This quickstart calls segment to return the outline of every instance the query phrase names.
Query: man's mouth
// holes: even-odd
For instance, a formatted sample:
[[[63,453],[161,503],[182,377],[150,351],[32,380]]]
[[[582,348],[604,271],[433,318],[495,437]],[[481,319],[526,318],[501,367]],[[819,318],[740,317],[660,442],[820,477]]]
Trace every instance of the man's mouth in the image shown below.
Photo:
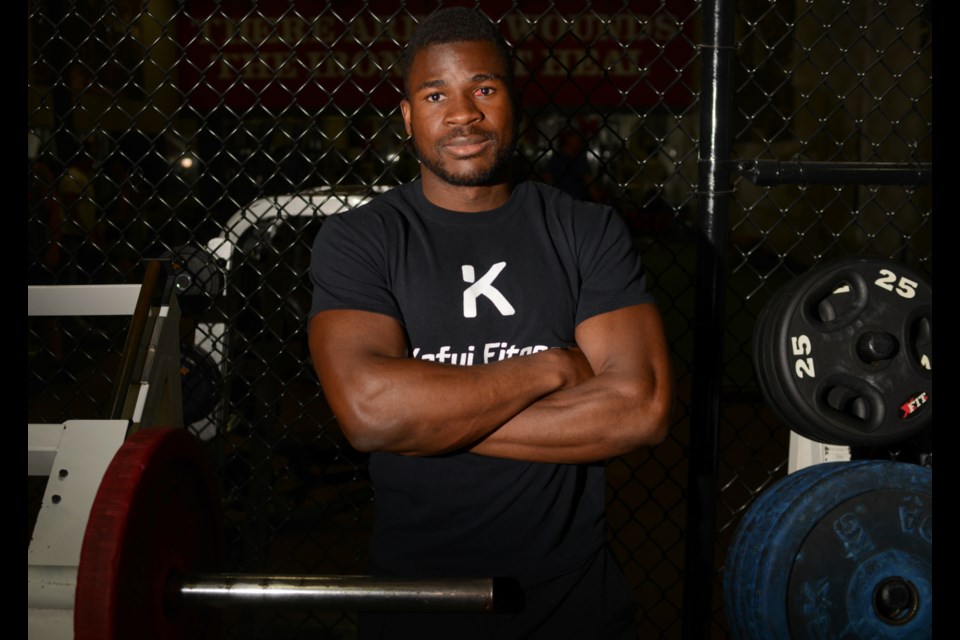
[[[465,133],[463,134],[455,132],[454,134],[446,136],[441,142],[440,147],[448,154],[457,158],[470,158],[484,151],[493,142],[493,136],[488,134],[476,133]]]

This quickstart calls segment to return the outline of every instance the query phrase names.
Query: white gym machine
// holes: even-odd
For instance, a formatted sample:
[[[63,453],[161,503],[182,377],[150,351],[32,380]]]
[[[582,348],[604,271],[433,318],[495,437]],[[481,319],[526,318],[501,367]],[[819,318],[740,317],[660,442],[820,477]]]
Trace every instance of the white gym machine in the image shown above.
[[[128,434],[146,426],[182,427],[179,339],[180,309],[170,287],[161,292],[161,263],[150,262],[142,285],[77,285],[28,287],[28,317],[109,316],[131,316],[131,322],[116,380],[110,419],[70,419],[60,424],[28,423],[28,476],[44,476],[48,478],[28,549],[28,638],[39,640],[73,639],[74,598],[82,544],[90,510],[105,471]]]

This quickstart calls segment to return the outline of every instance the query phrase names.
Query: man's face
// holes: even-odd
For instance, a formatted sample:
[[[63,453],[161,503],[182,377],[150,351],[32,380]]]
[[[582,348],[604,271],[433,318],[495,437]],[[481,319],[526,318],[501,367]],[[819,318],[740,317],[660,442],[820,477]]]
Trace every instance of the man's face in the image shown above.
[[[416,54],[408,74],[408,98],[400,103],[407,132],[410,136],[423,172],[454,186],[483,186],[495,181],[509,162],[513,153],[515,121],[509,87],[506,83],[506,70],[494,44],[485,40],[430,45]]]

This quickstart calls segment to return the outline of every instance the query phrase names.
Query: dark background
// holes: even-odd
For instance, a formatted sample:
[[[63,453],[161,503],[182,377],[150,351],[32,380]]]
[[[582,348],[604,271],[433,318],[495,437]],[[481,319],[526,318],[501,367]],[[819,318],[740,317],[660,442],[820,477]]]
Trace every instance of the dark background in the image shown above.
[[[363,456],[349,448],[324,400],[309,362],[305,332],[309,246],[325,215],[348,206],[346,194],[363,194],[413,179],[418,166],[405,145],[399,110],[399,45],[437,2],[28,2],[28,283],[139,283],[147,260],[178,254],[202,278],[182,301],[181,350],[195,374],[183,380],[185,421],[207,444],[222,479],[228,571],[362,574],[372,498]],[[610,536],[641,604],[640,628],[647,637],[728,634],[720,586],[725,550],[740,518],[758,492],[786,473],[789,430],[766,405],[754,376],[751,341],[759,312],[774,293],[807,269],[846,255],[890,258],[932,279],[932,187],[927,184],[756,184],[736,170],[746,160],[920,164],[932,162],[932,28],[929,2],[764,1],[588,2],[481,3],[516,48],[524,114],[517,172],[544,181],[564,131],[581,138],[592,182],[590,197],[608,203],[624,215],[640,248],[669,333],[678,391],[672,434],[664,444],[610,461],[608,468]],[[36,423],[102,417],[127,325],[100,318],[29,321],[29,420]],[[352,637],[354,614],[232,612],[228,637]],[[707,64],[713,30],[703,17],[716,13],[730,22],[729,74],[717,76]],[[704,547],[713,561],[706,574],[688,559]],[[704,97],[717,97],[721,119],[711,123]],[[305,208],[293,208],[287,194],[309,193]],[[730,189],[709,191],[720,173]],[[272,215],[255,216],[273,196]]]

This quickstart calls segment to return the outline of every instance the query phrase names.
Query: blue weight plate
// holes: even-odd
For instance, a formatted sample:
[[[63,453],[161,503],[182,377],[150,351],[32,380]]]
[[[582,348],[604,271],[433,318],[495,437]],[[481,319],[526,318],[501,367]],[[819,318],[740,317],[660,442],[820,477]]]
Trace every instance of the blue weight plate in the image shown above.
[[[858,460],[847,462],[833,462],[808,467],[778,481],[756,499],[739,524],[729,548],[723,576],[724,606],[733,637],[739,640],[766,640],[770,638],[789,638],[791,633],[788,600],[790,577],[801,550],[806,555],[817,553],[812,547],[804,548],[804,542],[810,533],[818,528],[819,523],[842,504],[859,497],[873,502],[875,498],[862,498],[878,491],[884,498],[878,496],[876,500],[889,502],[892,490],[912,493],[918,496],[930,495],[932,470],[918,465],[890,461]],[[887,548],[878,550],[918,555],[914,550],[897,548],[903,540],[886,540]],[[861,582],[873,576],[864,568]],[[900,505],[887,505],[895,511]]]
[[[824,516],[809,533],[796,555],[790,578],[787,605],[792,638],[819,638],[924,639],[932,634],[932,500],[928,489],[918,488],[909,490],[886,489],[870,491],[845,501]]]
[[[823,479],[847,472],[849,464],[859,465],[863,463],[858,461],[853,463],[834,462],[806,467],[775,482],[757,497],[741,519],[727,553],[723,575],[724,598],[728,621],[735,638],[756,638],[747,628],[755,614],[755,588],[760,579],[758,558],[768,543],[768,538],[775,533],[775,523],[789,510],[796,499],[807,491],[809,487]]]

